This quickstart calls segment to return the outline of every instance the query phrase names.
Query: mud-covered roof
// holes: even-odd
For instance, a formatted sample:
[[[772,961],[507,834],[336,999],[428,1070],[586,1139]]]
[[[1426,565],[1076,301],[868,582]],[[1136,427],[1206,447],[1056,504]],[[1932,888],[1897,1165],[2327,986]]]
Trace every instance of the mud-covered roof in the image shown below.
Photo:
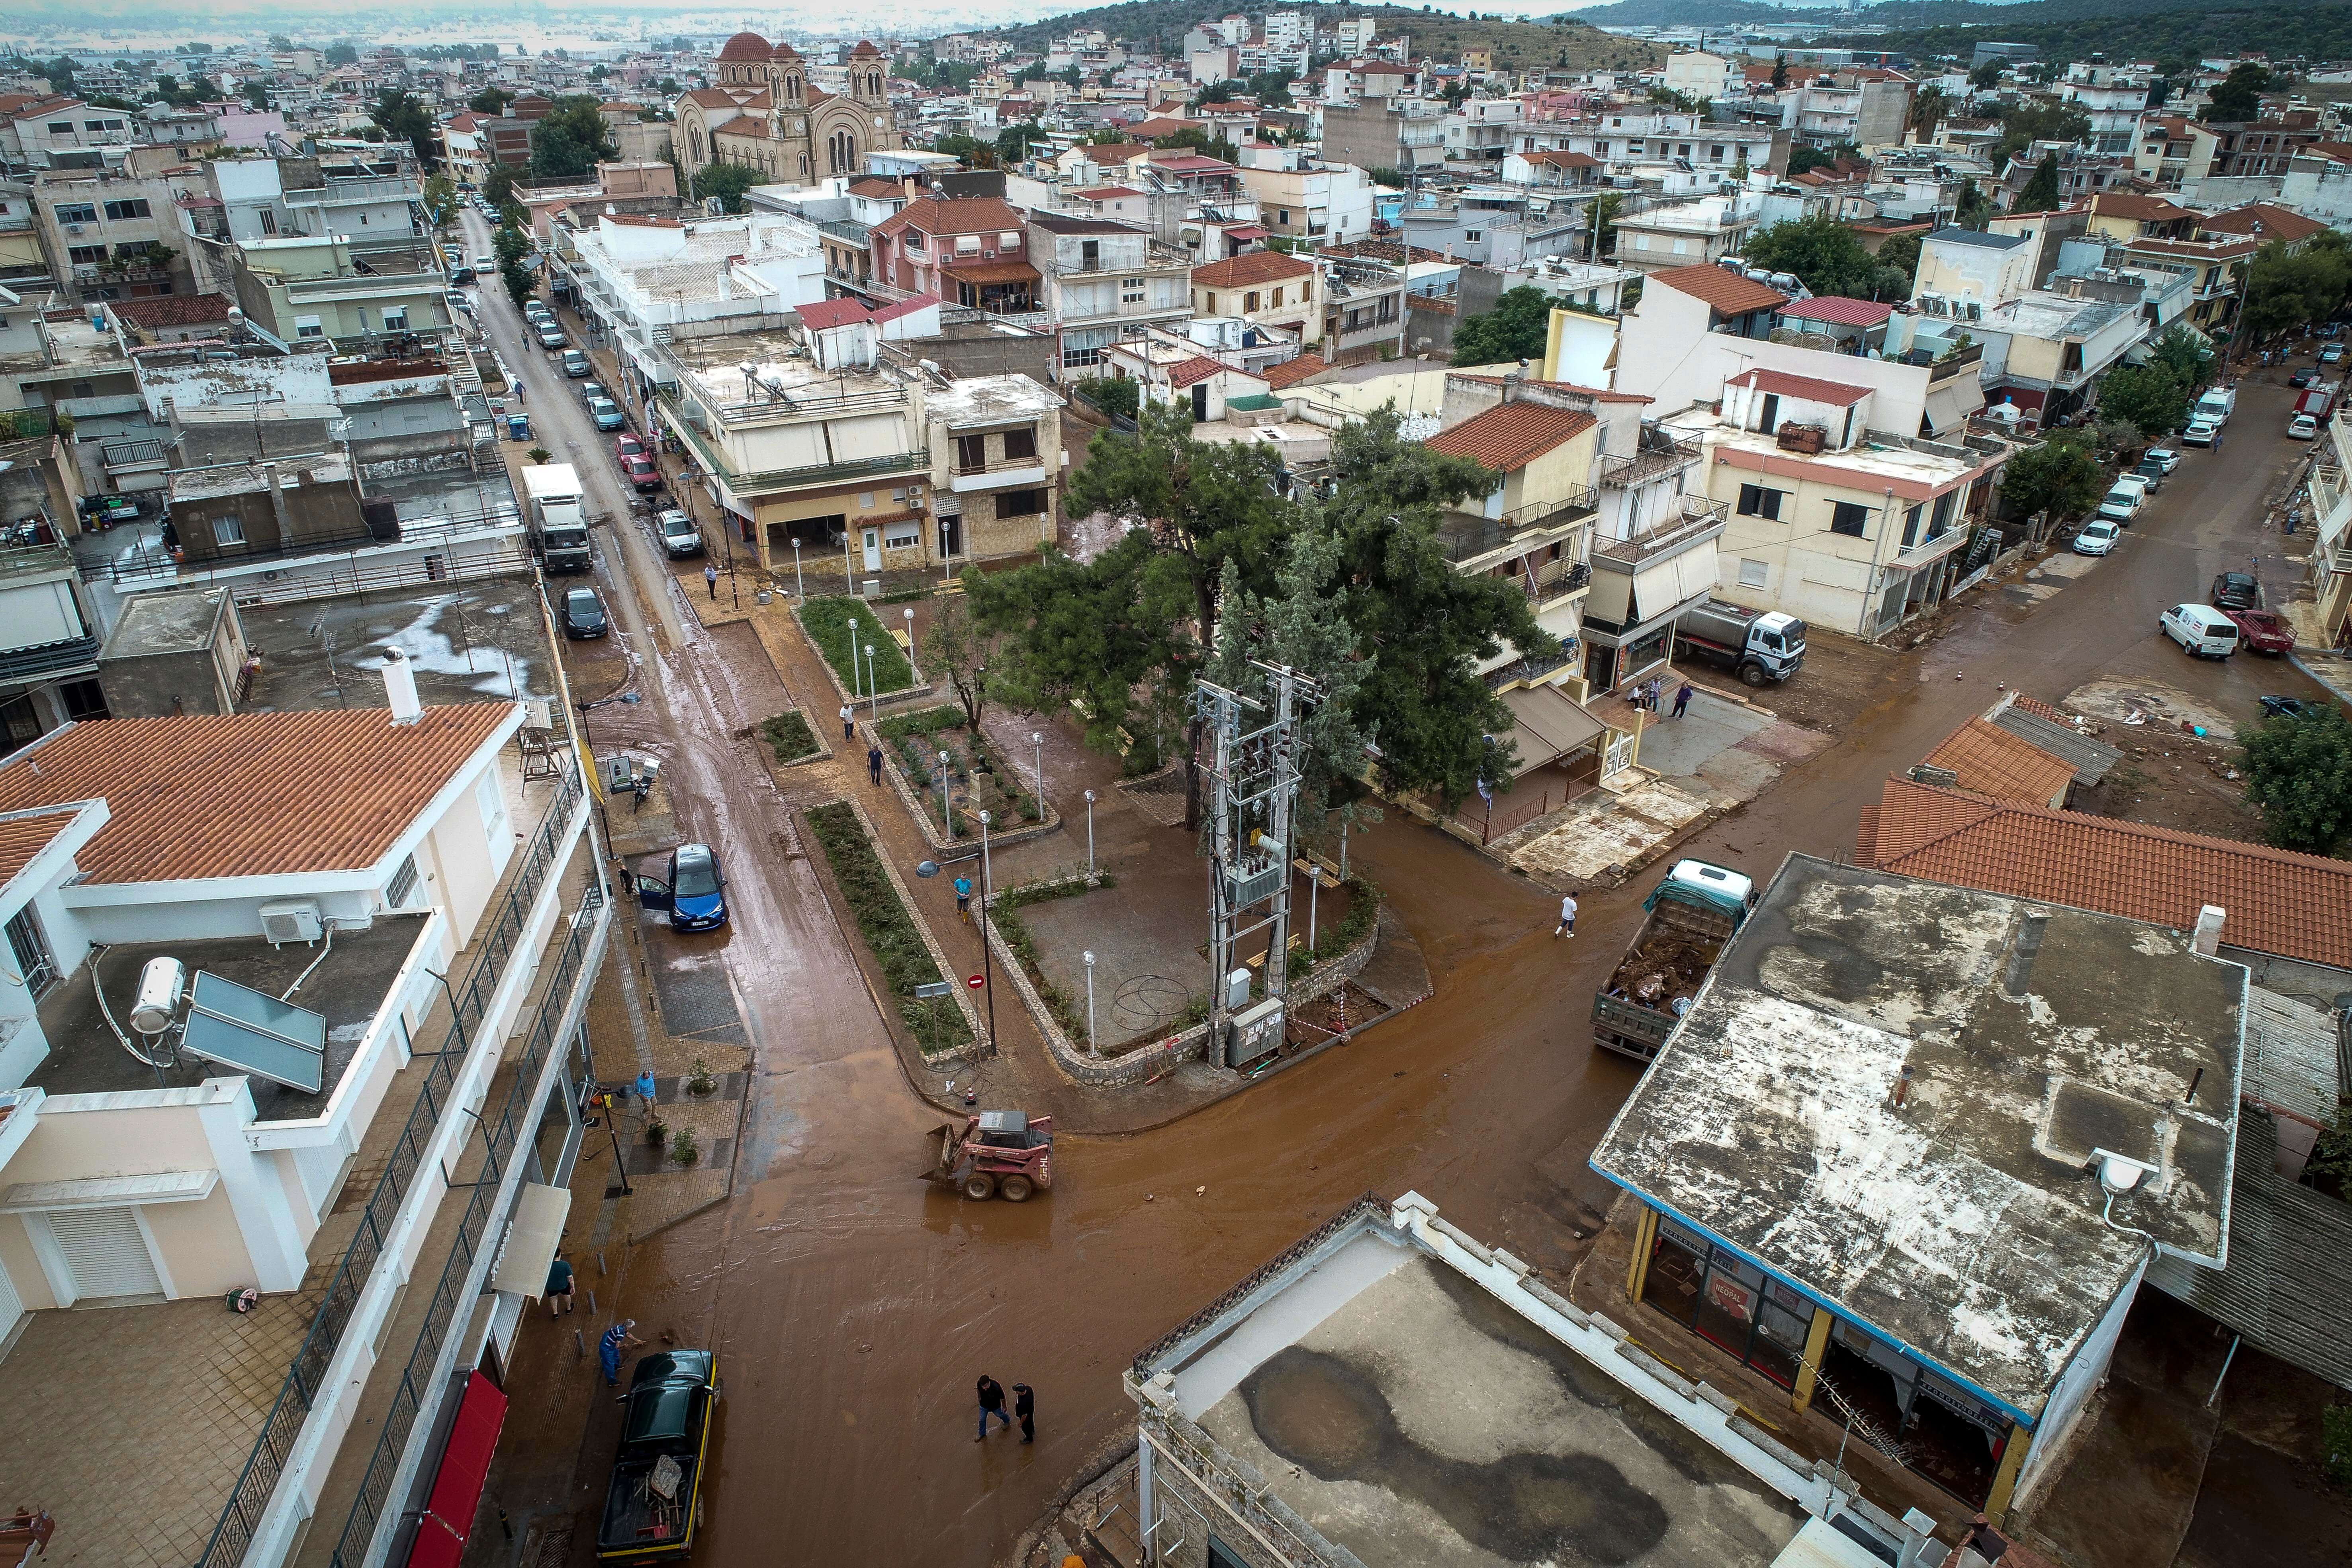
[[[2247,971],[2194,952],[2188,934],[2130,919],[2046,905],[1791,855],[1592,1156],[1592,1165],[2021,1415],[2032,1417],[2095,1324],[2132,1281],[2147,1243],[2105,1224],[2093,1150],[2120,1153],[2158,1167],[2138,1189],[2116,1200],[2112,1217],[2192,1260],[2222,1257],[2243,1045]]]

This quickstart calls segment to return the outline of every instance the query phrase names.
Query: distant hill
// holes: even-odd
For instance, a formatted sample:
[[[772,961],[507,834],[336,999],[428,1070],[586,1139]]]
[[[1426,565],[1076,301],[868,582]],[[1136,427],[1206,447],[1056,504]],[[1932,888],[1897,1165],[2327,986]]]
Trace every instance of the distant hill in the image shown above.
[[[1979,35],[2023,41],[2018,28],[2087,20],[2116,20],[2185,10],[2181,0],[2028,0],[2016,4],[1986,4],[1967,0],[1908,0],[1864,5],[1852,12],[1827,12],[1813,6],[1761,5],[1753,0],[1622,0],[1578,12],[1577,17],[1601,26],[1702,26],[1805,23],[1828,26],[1841,31],[1899,29],[1908,36],[1942,28],[1973,28]],[[2205,12],[2226,25],[2231,10]]]
[[[1414,53],[1446,60],[1458,59],[1464,47],[1492,47],[1497,67],[1639,69],[1659,63],[1668,51],[1662,47],[1606,34],[1579,17],[1563,16],[1541,22],[1473,21],[1460,16],[1399,6],[1305,4],[1292,6],[1320,26],[1356,16],[1374,19],[1381,35],[1410,34]],[[1022,49],[1042,50],[1055,37],[1091,28],[1157,53],[1174,55],[1190,29],[1217,11],[1194,0],[1129,0],[1069,14],[997,31]]]
[[[2036,46],[2045,59],[2063,61],[2101,53],[2109,57],[2177,62],[2252,50],[2278,58],[2328,60],[2352,56],[2352,6],[2272,6],[2231,10],[2192,10],[2177,8],[2141,10],[2124,0],[2083,14],[2077,0],[2043,0],[2032,4],[1984,8],[2001,12],[1996,31],[1980,22],[1973,26],[1933,24],[1870,35],[1846,35],[1844,41],[1862,47],[1899,51],[1919,60],[1947,55],[1967,58],[1977,40],[1990,37]]]

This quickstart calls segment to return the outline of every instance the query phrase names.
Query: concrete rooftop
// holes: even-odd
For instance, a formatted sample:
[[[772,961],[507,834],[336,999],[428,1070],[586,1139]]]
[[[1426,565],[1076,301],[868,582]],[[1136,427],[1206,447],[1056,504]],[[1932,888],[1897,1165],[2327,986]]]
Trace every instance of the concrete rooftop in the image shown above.
[[[2102,1223],[2102,1187],[2088,1167],[2097,1148],[2158,1168],[2113,1208],[2116,1222],[2151,1234],[2168,1252],[2210,1262],[2223,1254],[2248,988],[2243,966],[2195,954],[2185,934],[2125,919],[2044,905],[1790,855],[1591,1159],[1594,1169],[1725,1240],[1803,1289],[1890,1335],[1991,1397],[2032,1416],[2090,1330],[2133,1279],[2147,1244]],[[1892,1094],[1907,1065],[1913,1081],[1900,1110]],[[2045,919],[2035,949],[2028,916]]]
[[[1318,1531],[1369,1565],[1601,1563],[1680,1568],[1771,1563],[1804,1522],[1804,1512],[1698,1433],[1632,1393],[1582,1353],[1521,1316],[1458,1269],[1376,1228],[1359,1233],[1259,1298],[1176,1376],[1179,1407]]]
[[[293,710],[343,706],[385,707],[381,656],[385,647],[399,646],[409,657],[422,702],[429,706],[505,698],[525,700],[552,698],[554,677],[543,606],[534,584],[526,578],[508,577],[419,585],[412,589],[242,607],[238,613],[248,647],[262,658],[262,666],[243,710]]]
[[[928,416],[954,427],[987,426],[1033,417],[1061,408],[1064,398],[1025,375],[1017,374],[960,379],[931,392],[925,402]]]
[[[305,1120],[321,1115],[397,973],[424,931],[424,921],[415,916],[384,916],[365,931],[338,930],[331,950],[297,943],[275,948],[257,937],[113,946],[64,981],[41,1004],[42,1025],[51,1045],[50,1055],[26,1081],[54,1095],[123,1092],[195,1087],[207,1079],[239,1076],[237,1068],[180,1052],[180,1064],[161,1073],[133,1059],[111,1034],[92,990],[96,979],[117,1022],[126,1017],[143,964],[155,956],[173,956],[186,965],[191,984],[199,970],[278,997],[301,978],[290,1003],[322,1015],[326,1022],[326,1064],[321,1089],[310,1095],[257,1077],[249,1079],[258,1121]],[[314,961],[320,967],[302,979]]]

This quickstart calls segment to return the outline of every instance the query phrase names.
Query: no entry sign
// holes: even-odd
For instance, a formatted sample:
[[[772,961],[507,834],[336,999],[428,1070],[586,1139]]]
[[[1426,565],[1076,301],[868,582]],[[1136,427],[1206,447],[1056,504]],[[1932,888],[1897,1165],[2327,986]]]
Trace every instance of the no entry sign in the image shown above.
[[[967,984],[970,988],[976,990],[982,989],[983,985],[983,977],[979,974],[973,974],[968,977]]]

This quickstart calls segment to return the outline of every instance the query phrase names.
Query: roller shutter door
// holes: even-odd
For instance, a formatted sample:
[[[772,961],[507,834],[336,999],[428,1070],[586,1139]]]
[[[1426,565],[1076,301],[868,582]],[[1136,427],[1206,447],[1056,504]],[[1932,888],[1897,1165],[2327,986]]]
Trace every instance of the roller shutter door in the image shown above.
[[[73,1276],[79,1299],[85,1300],[162,1293],[162,1285],[133,1210],[126,1206],[50,1211],[46,1216]]]

